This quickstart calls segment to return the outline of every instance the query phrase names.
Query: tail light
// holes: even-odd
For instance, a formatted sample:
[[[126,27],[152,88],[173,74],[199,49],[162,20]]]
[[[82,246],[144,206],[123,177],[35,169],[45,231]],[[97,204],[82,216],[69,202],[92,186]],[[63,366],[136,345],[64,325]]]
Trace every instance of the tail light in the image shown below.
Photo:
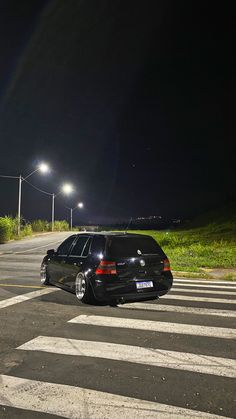
[[[116,262],[114,262],[106,261],[102,260],[96,270],[96,274],[102,275],[100,274],[116,275],[117,273],[116,266]]]
[[[170,267],[170,263],[168,259],[166,259],[168,258],[164,259],[163,264],[164,262],[163,271],[170,271],[171,270]]]

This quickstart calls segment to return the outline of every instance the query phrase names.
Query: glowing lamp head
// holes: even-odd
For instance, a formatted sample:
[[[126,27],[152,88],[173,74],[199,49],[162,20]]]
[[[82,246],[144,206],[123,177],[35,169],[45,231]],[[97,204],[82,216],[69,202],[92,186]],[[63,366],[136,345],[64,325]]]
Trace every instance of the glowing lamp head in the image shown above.
[[[62,192],[67,195],[71,194],[73,192],[73,188],[71,184],[64,184],[62,187]]]
[[[83,208],[84,204],[81,202],[79,203],[78,204],[78,208]]]
[[[45,163],[41,163],[39,166],[39,171],[44,174],[49,172],[50,171],[49,166]]]

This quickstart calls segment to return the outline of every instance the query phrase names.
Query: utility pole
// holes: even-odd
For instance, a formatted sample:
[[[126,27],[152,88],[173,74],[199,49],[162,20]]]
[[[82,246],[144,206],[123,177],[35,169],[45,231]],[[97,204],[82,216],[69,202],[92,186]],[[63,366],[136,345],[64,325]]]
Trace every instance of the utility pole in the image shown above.
[[[74,209],[70,208],[70,222],[71,232],[72,230],[73,225],[72,218],[73,210]]]
[[[19,182],[18,199],[18,217],[17,230],[17,234],[20,235],[21,223],[21,202],[22,186],[22,179],[23,181],[21,174],[19,177]]]
[[[51,227],[52,233],[54,230],[54,220],[55,204],[55,195],[53,192],[52,197],[52,221],[51,225],[52,223]]]

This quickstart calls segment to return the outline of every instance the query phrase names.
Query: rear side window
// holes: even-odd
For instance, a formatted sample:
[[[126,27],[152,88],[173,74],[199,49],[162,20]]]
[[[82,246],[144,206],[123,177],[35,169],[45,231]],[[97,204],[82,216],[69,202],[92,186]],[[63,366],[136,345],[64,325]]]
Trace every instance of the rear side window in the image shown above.
[[[71,256],[81,256],[85,246],[89,238],[87,237],[89,236],[79,236],[76,243],[71,252]]]
[[[70,248],[75,239],[76,236],[74,235],[68,238],[58,247],[57,252],[58,255],[65,256],[69,253]]]
[[[161,249],[154,239],[150,237],[112,237],[108,239],[107,248],[107,255],[110,257],[136,257],[140,255],[157,254],[161,255],[163,253]]]
[[[93,239],[91,246],[91,252],[94,256],[98,256],[98,257],[104,253],[105,245],[105,240],[104,236],[94,236]]]

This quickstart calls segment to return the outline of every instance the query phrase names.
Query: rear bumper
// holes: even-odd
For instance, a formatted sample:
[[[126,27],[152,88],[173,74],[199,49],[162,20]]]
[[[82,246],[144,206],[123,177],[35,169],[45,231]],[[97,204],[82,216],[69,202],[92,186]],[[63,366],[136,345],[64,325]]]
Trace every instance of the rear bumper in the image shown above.
[[[98,275],[94,279],[92,284],[93,288],[94,295],[97,300],[103,302],[119,301],[121,302],[138,301],[154,299],[166,294],[171,288],[173,282],[173,278],[171,272],[165,272],[161,277],[157,279],[153,279],[153,288],[136,289],[136,282],[140,282],[135,279],[131,279],[126,281],[119,281],[112,279],[111,280],[105,279]]]

